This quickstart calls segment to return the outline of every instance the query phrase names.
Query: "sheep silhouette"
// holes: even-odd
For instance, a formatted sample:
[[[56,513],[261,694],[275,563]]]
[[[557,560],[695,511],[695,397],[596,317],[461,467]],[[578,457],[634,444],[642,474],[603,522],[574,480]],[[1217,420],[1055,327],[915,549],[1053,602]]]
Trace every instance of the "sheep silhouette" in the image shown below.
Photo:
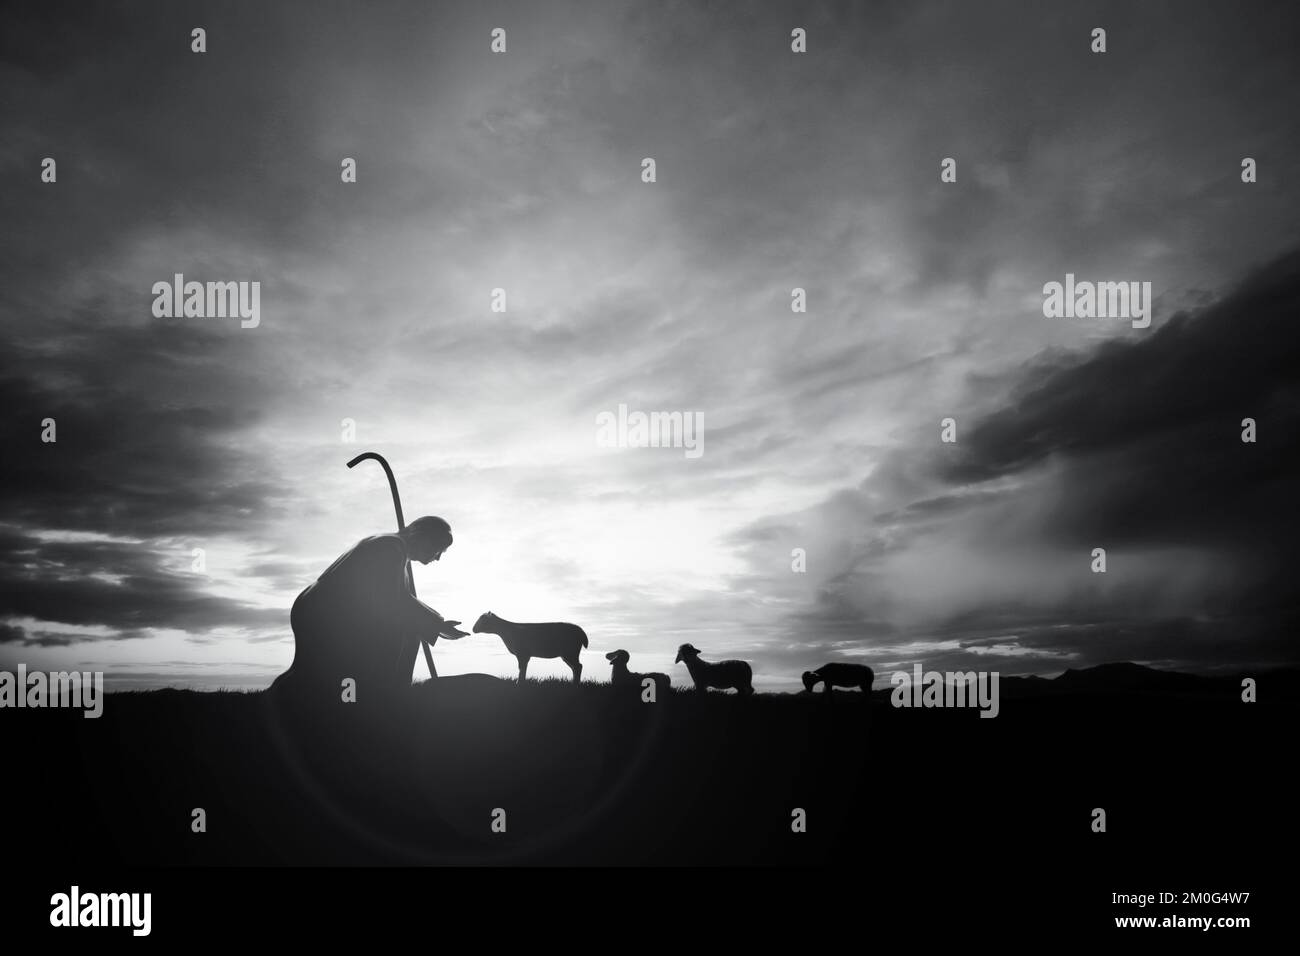
[[[755,692],[752,683],[752,669],[749,663],[739,660],[729,660],[718,662],[707,662],[700,659],[700,651],[688,643],[679,647],[675,663],[685,663],[698,691],[704,693],[711,687],[721,689],[735,688],[740,695],[751,695]]]
[[[520,684],[526,679],[528,662],[533,657],[548,659],[561,658],[572,670],[574,683],[580,682],[582,667],[579,657],[581,649],[588,646],[588,638],[583,629],[574,624],[561,622],[539,623],[519,623],[507,621],[491,612],[486,612],[479,617],[473,628],[473,633],[492,633],[500,636],[507,649],[518,660]]]
[[[606,658],[612,664],[611,684],[618,687],[634,687],[639,690],[647,677],[654,682],[656,699],[669,692],[671,685],[670,677],[662,673],[641,673],[631,672],[628,668],[630,656],[626,650],[620,649],[606,654]]]
[[[833,692],[833,687],[860,688],[864,694],[869,694],[874,680],[874,671],[866,665],[842,662],[831,662],[813,671],[805,671],[802,676],[802,681],[807,692],[812,693],[819,682],[825,685],[825,694],[829,697]]]

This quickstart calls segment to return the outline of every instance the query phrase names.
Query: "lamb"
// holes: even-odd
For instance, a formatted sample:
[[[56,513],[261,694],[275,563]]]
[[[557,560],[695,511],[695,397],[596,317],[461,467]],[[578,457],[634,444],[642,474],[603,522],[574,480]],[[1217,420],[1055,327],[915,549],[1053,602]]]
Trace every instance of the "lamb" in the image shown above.
[[[489,611],[479,617],[473,628],[474,633],[493,633],[501,637],[507,649],[519,662],[519,680],[522,684],[526,678],[528,662],[532,658],[560,658],[572,669],[574,684],[579,683],[582,671],[579,655],[582,648],[588,647],[588,638],[583,629],[574,624],[561,622],[541,623],[511,623]]]
[[[706,662],[700,659],[700,651],[689,643],[680,645],[675,662],[684,662],[699,692],[706,692],[711,687],[722,689],[735,688],[741,696],[754,694],[752,683],[752,670],[750,664],[744,661],[732,660],[717,662]]]
[[[662,673],[632,673],[628,668],[630,656],[626,650],[619,649],[606,654],[606,659],[612,663],[611,684],[618,687],[632,687],[641,688],[645,679],[651,679],[654,684],[656,700],[670,691],[671,685],[670,677]]]
[[[826,696],[832,695],[834,687],[859,688],[865,693],[869,695],[874,679],[874,671],[866,665],[842,662],[831,662],[813,671],[803,672],[802,681],[807,692],[812,693],[818,683],[824,683]]]

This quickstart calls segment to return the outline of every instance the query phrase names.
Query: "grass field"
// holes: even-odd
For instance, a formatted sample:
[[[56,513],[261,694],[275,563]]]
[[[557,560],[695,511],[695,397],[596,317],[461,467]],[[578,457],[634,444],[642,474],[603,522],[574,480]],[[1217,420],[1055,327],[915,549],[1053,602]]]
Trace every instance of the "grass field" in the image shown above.
[[[205,693],[170,690],[110,695],[96,721],[68,711],[15,711],[4,716],[20,745],[8,748],[35,801],[9,790],[10,819],[27,821],[6,839],[9,850],[101,864],[833,864],[853,867],[966,866],[974,880],[1001,858],[1069,857],[1083,867],[1137,867],[1152,862],[1229,866],[1244,846],[1279,845],[1269,828],[1289,803],[1283,728],[1295,725],[1294,674],[1258,704],[1242,704],[1233,680],[1126,681],[1101,679],[1005,682],[1000,716],[981,720],[975,711],[895,709],[886,691],[821,696],[676,692],[652,705],[606,684],[530,681],[525,686],[474,675],[421,684],[383,708],[339,703],[310,714],[287,712],[267,693]],[[1107,833],[1091,832],[1091,811],[1107,810]],[[193,809],[205,810],[207,832],[192,832]],[[806,833],[791,830],[796,807],[806,813]]]

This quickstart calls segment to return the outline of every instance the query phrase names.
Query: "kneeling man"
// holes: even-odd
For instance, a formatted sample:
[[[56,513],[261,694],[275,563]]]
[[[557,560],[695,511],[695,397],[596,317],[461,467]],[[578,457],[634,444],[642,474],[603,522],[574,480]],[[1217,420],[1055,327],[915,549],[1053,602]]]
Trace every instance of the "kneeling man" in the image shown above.
[[[409,561],[429,562],[438,560],[453,541],[449,524],[439,517],[427,516],[416,519],[401,532],[367,537],[341,556],[312,584],[296,597],[290,616],[296,642],[293,665],[273,683],[272,690],[285,690],[321,702],[340,693],[344,678],[356,680],[357,701],[380,699],[394,689],[409,686],[421,640],[433,643],[439,635],[455,640],[467,634],[415,597]]]

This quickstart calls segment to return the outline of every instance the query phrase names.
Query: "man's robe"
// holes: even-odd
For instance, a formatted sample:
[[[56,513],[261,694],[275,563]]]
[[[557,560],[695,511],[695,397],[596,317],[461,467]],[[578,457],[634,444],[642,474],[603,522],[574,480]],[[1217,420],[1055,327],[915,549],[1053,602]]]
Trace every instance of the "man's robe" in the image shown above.
[[[406,545],[395,533],[365,538],[338,559],[296,598],[290,616],[295,639],[295,658],[289,669],[271,687],[306,694],[315,700],[338,699],[345,677],[356,680],[357,700],[376,700],[391,690],[409,685],[421,636],[432,637],[430,610],[415,598]]]

